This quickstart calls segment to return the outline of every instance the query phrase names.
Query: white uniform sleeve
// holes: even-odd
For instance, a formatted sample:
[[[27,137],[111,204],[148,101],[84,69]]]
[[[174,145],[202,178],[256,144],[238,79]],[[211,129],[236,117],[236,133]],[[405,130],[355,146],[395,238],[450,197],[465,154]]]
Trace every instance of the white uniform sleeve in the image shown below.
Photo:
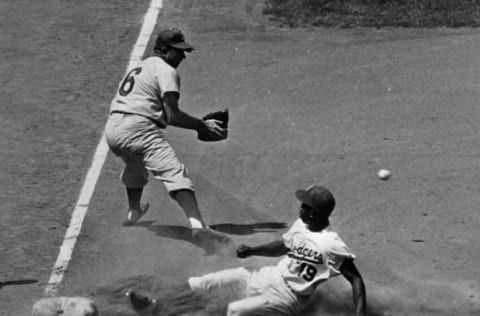
[[[175,92],[179,93],[180,91],[180,78],[176,70],[172,67],[162,67],[164,68],[157,72],[157,78],[160,89],[162,99],[166,92]]]
[[[339,270],[345,259],[350,258],[348,259],[353,259],[356,257],[351,251],[341,238],[335,234],[335,237],[333,238],[331,246],[327,254],[329,268],[336,273],[340,273]]]
[[[293,242],[292,238],[294,234],[301,231],[306,229],[305,225],[301,219],[297,219],[292,225],[288,231],[282,235],[282,238],[286,247],[289,248],[293,247],[292,242]]]

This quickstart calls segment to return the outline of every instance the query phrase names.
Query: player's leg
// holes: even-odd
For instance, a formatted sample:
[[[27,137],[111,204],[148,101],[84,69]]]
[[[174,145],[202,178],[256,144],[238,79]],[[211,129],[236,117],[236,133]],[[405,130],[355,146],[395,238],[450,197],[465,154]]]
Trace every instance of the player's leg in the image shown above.
[[[164,137],[162,132],[154,127],[149,132],[149,137],[146,138],[144,160],[145,167],[153,174],[154,178],[162,182],[172,198],[179,204],[187,217],[192,228],[203,228],[205,224],[201,215],[196,198],[192,181],[189,177],[187,168],[179,160],[174,150]]]
[[[110,150],[124,161],[125,166],[121,174],[121,179],[126,188],[128,203],[127,218],[122,224],[129,225],[136,223],[141,216],[148,210],[148,204],[143,205],[140,203],[144,187],[148,181],[148,173],[143,164],[143,152],[142,143],[132,141],[132,139],[138,139],[138,135],[142,133],[142,127],[144,118],[137,116],[120,114],[116,113],[111,115],[108,120],[105,129],[105,137]]]
[[[192,236],[196,242],[206,248],[216,247],[211,244],[212,240],[215,244],[217,240],[222,244],[226,244],[230,243],[230,238],[226,235],[220,232],[213,230],[203,221],[198,205],[195,193],[192,189],[182,189],[170,192],[171,196],[182,208],[189,221],[192,231]]]
[[[130,188],[126,188],[127,193],[127,197],[128,201],[129,209],[136,209],[140,208],[142,193],[143,195],[143,187],[137,188]]]
[[[232,302],[228,305],[227,312],[226,316],[258,316],[277,315],[269,312],[269,301],[264,297],[260,295],[257,296],[249,297],[241,300]]]
[[[171,191],[170,195],[181,207],[184,211],[189,221],[190,225],[193,229],[200,229],[205,227],[206,225],[203,220],[199,209],[198,204],[195,193],[192,189],[178,189],[180,190]]]
[[[235,302],[229,307],[233,315],[302,315],[301,311],[306,301],[292,292],[288,287],[276,266],[265,266],[260,269],[252,272],[248,290],[249,297],[257,297],[257,299],[249,301],[250,300]]]
[[[130,304],[137,312],[141,312],[142,315],[190,315],[204,309],[209,302],[207,298],[201,293],[197,293],[191,290],[188,284],[184,283],[173,287],[165,291],[163,291],[159,297],[153,298],[129,289],[126,293]]]
[[[264,292],[258,295],[255,295],[239,300],[231,302],[228,306],[227,312],[227,316],[284,316],[301,315],[301,309],[297,308],[297,303],[292,304],[291,300],[283,300],[282,297],[276,295],[272,296],[271,293]]]
[[[238,299],[247,297],[247,290],[251,277],[251,272],[241,266],[240,268],[227,269],[199,276],[190,277],[188,280],[188,284],[191,290],[195,292],[202,292],[204,293],[216,291],[234,291],[238,295]]]
[[[127,293],[131,305],[138,310],[152,309],[156,311],[155,315],[164,315],[162,314],[174,315],[173,311],[178,311],[182,310],[189,311],[197,311],[212,303],[222,305],[226,302],[237,301],[242,300],[247,297],[247,289],[253,274],[242,266],[241,268],[228,269],[189,278],[187,283],[175,286],[170,290],[162,294],[162,296],[155,299],[147,297],[130,290]],[[246,309],[243,304],[233,304],[232,312],[244,311]]]
[[[125,167],[121,175],[121,178],[126,188],[128,204],[127,217],[123,223],[124,226],[128,226],[137,223],[140,218],[146,213],[149,207],[148,203],[142,205],[141,200],[144,186],[148,183],[148,173],[143,164],[143,157],[140,155],[129,153],[123,153],[121,156],[125,163]]]
[[[154,177],[162,182],[172,198],[177,202],[184,212],[195,235],[199,232],[202,236],[208,234],[209,238],[211,237],[223,239],[229,239],[225,235],[220,233],[211,231],[206,225],[202,217],[197,201],[194,186],[189,176],[188,171],[184,164],[180,162],[174,150],[169,143],[163,136],[162,132],[157,130],[153,137],[149,137],[149,141],[146,147],[144,158],[145,167],[152,173]]]

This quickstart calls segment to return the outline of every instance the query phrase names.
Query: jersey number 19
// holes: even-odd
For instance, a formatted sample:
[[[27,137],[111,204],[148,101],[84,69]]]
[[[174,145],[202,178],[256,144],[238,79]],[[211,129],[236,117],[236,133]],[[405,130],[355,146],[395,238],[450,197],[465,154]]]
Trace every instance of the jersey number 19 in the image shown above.
[[[314,266],[304,262],[303,261],[300,265],[300,269],[298,273],[298,275],[307,281],[312,281],[314,278],[317,272],[317,270]]]

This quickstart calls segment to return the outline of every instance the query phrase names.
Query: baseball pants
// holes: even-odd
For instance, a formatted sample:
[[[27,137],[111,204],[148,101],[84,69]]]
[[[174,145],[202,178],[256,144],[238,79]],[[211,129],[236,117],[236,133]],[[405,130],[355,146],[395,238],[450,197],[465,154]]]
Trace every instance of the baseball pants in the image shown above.
[[[272,266],[264,267],[257,271],[250,271],[242,267],[233,269],[224,270],[209,274],[197,277],[192,277],[188,279],[189,286],[195,292],[207,292],[215,290],[230,288],[236,290],[240,299],[229,304],[227,311],[227,316],[275,316],[300,315],[302,304],[305,303],[305,299],[297,296],[289,289],[280,274],[276,268]]]
[[[116,155],[122,158],[125,164],[121,177],[122,181],[127,188],[143,188],[148,182],[148,170],[152,173],[153,177],[163,182],[168,192],[176,191],[182,189],[194,190],[193,184],[189,177],[187,168],[179,160],[175,152],[163,135],[163,131],[147,118],[139,115],[116,113],[112,113],[107,122],[105,129],[105,136],[110,149]]]

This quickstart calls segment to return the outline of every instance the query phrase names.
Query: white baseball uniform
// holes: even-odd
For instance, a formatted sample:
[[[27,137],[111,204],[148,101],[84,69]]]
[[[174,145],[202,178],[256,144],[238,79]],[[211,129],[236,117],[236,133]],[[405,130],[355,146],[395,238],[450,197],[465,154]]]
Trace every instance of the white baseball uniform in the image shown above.
[[[346,258],[354,259],[355,255],[351,252],[341,238],[335,232],[324,230],[320,232],[313,232],[308,229],[301,219],[298,219],[283,236],[284,245],[289,249],[287,255],[283,257],[277,265],[264,267],[257,271],[250,271],[244,268],[231,269],[196,277],[189,278],[188,282],[193,291],[209,291],[226,286],[234,286],[240,294],[240,300],[230,303],[227,312],[227,316],[234,315],[248,316],[253,315],[301,315],[301,311],[309,297],[315,290],[318,285],[327,280],[340,274],[339,268]]]
[[[193,185],[188,175],[188,170],[179,160],[175,152],[164,136],[163,131],[167,126],[162,98],[166,92],[180,93],[180,79],[176,69],[165,62],[162,58],[155,56],[145,59],[127,73],[119,85],[118,90],[111,104],[109,118],[106,125],[105,132],[106,139],[111,151],[124,160],[125,166],[121,176],[123,182],[127,188],[141,188],[148,183],[148,171],[152,172],[153,176],[162,181],[169,192],[181,189],[193,189]]]

